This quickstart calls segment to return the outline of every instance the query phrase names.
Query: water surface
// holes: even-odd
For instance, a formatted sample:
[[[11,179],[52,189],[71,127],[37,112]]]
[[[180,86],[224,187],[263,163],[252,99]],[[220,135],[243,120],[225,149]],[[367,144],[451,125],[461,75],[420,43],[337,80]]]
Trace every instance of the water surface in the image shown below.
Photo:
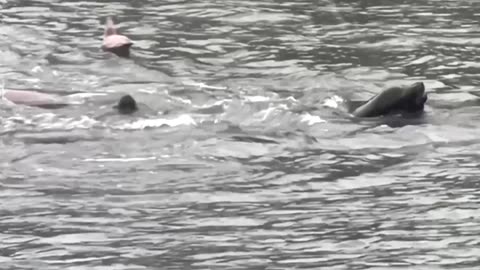
[[[1,1],[0,18],[0,75],[6,88],[29,89],[70,96],[76,105],[54,111],[1,103],[0,212],[0,260],[2,269],[372,269],[479,269],[480,233],[479,135],[478,60],[480,2],[471,0],[365,1],[275,1],[271,0],[243,1],[175,1],[44,1]],[[430,96],[424,117],[417,119],[377,119],[361,122],[345,113],[345,99],[366,99],[389,86],[424,81]],[[121,59],[100,50],[104,22],[107,15],[113,15],[120,32],[133,39],[132,59]],[[127,92],[158,113],[147,116],[95,118],[108,110],[118,97]]]

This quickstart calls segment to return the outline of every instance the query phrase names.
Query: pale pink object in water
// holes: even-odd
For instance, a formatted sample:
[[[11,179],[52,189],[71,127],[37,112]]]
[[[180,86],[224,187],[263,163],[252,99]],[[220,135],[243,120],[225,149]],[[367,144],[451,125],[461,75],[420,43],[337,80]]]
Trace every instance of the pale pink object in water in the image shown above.
[[[35,91],[19,90],[3,90],[3,98],[7,100],[16,104],[20,104],[24,105],[41,107],[48,108],[55,108],[69,105],[66,102],[62,101],[60,97],[53,95],[39,92]]]
[[[103,50],[112,52],[119,56],[125,57],[129,57],[129,50],[133,42],[127,37],[123,35],[118,34],[113,21],[111,17],[108,17],[106,23],[103,42],[102,47]]]

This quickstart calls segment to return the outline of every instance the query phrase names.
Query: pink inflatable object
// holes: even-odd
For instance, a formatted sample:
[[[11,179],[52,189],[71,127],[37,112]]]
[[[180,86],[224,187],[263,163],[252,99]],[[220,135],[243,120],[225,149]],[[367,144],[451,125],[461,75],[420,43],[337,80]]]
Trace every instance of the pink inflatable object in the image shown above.
[[[129,38],[123,35],[118,34],[113,21],[111,17],[108,17],[106,23],[102,48],[104,51],[108,51],[113,53],[121,57],[129,57],[130,53],[129,50],[133,43]]]
[[[60,99],[60,97],[53,95],[39,92],[35,91],[19,90],[3,90],[3,98],[13,103],[17,104],[47,108],[57,108],[67,106],[68,104]]]

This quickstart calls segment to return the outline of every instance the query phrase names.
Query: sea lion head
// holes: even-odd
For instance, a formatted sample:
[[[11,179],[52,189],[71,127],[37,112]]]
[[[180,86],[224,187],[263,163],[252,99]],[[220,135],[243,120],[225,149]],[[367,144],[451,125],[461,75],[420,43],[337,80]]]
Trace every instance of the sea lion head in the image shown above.
[[[115,110],[116,108],[120,114],[131,114],[137,111],[138,109],[137,103],[133,97],[129,95],[125,95],[121,97],[117,105],[114,106]]]
[[[399,114],[406,115],[416,115],[423,112],[425,102],[427,101],[427,96],[423,82],[417,82],[407,86],[397,86],[386,89],[377,95],[373,97],[368,101],[354,110],[353,115],[360,117],[374,117]]]
[[[403,111],[407,113],[414,113],[423,111],[424,107],[428,97],[427,96],[423,82],[416,82],[404,88],[404,92],[402,97],[396,105],[396,109]]]

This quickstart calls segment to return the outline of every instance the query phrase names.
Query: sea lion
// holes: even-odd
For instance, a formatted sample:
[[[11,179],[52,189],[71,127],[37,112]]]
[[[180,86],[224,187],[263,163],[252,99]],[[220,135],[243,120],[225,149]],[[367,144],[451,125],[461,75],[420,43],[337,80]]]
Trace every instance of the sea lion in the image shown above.
[[[107,17],[104,33],[103,43],[102,44],[102,48],[104,51],[108,51],[113,53],[120,57],[128,58],[130,55],[130,48],[134,43],[127,37],[123,35],[118,34],[117,30],[111,17]]]
[[[408,86],[396,87],[392,87],[385,90],[373,97],[362,105],[355,109],[352,114],[357,117],[373,117],[396,114],[410,114],[423,112],[425,102],[427,101],[427,96],[423,82],[417,82]]]
[[[121,97],[117,105],[113,106],[113,108],[117,109],[120,114],[131,114],[137,111],[138,109],[137,103],[133,97],[129,95],[125,95]]]

